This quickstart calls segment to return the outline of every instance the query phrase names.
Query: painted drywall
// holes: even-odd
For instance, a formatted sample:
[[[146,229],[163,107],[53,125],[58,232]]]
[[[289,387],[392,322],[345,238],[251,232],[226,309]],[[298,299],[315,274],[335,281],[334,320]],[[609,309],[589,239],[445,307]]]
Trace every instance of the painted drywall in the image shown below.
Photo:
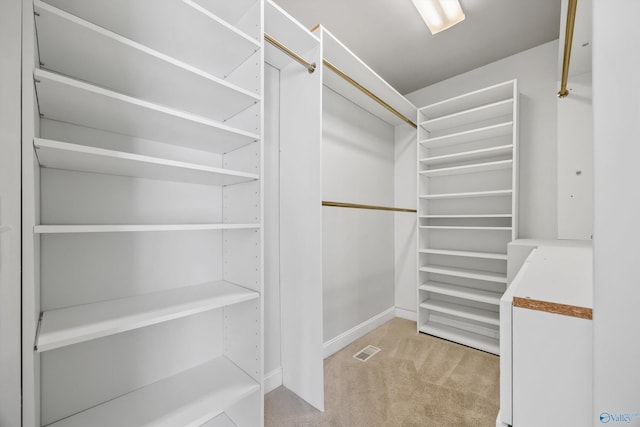
[[[558,41],[553,41],[424,88],[406,95],[409,100],[419,107],[498,83],[517,78],[520,95],[520,150],[519,167],[520,173],[519,196],[519,238],[556,238],[557,234],[557,143],[557,129],[556,79]]]
[[[640,299],[638,276],[640,229],[637,224],[640,213],[640,202],[638,198],[638,172],[637,161],[640,156],[640,29],[636,21],[640,13],[640,3],[636,0],[594,1],[593,85],[594,109],[594,357],[594,394],[593,425],[619,425],[640,426],[640,371],[637,364],[640,359],[640,323],[638,319],[638,303]]]
[[[328,341],[394,306],[394,213],[387,211],[323,207],[323,274],[324,342]],[[322,150],[323,200],[373,205],[394,206],[394,128],[326,87],[323,91],[323,145]]]
[[[264,245],[265,249],[264,310],[264,338],[265,344],[264,371],[267,376],[281,367],[280,354],[280,240],[279,192],[280,178],[279,152],[280,148],[279,138],[280,102],[279,96],[280,90],[280,74],[277,69],[265,63],[264,90],[265,110],[264,125],[264,179],[265,203],[264,210],[265,240]]]
[[[21,2],[16,0],[0,2],[0,102],[0,227],[10,227],[10,229],[0,229],[0,426],[19,426],[21,422],[21,328],[20,260],[21,252],[20,239],[21,221],[20,201],[21,117],[20,113],[21,85]]]
[[[558,98],[558,233],[559,239],[579,239],[586,240],[591,239],[593,232],[593,121],[592,90],[592,72],[571,76],[568,81],[569,96],[565,98]]]

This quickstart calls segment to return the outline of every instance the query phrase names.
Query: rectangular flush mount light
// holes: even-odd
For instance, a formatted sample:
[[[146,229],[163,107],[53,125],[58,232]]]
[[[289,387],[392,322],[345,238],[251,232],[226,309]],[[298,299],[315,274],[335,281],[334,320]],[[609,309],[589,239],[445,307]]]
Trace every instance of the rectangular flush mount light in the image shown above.
[[[464,20],[465,16],[458,0],[413,0],[414,4],[420,13],[426,23],[432,34],[445,30]]]

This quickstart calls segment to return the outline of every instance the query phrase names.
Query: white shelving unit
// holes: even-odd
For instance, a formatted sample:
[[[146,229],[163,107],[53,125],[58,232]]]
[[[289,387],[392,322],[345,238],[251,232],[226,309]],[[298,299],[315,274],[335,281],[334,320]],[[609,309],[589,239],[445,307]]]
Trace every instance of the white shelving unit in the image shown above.
[[[261,0],[114,1],[36,0],[25,3],[23,26],[23,193],[23,314],[23,426],[263,426],[263,128],[264,6]]]
[[[418,331],[430,334],[499,355],[499,301],[506,288],[507,243],[517,237],[517,192],[518,94],[516,80],[503,83],[426,106],[418,110],[418,230]]]

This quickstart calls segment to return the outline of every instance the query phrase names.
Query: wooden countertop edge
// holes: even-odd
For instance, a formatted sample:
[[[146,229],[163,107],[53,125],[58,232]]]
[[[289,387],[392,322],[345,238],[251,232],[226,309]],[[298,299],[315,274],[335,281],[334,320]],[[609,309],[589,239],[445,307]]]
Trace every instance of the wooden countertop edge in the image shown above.
[[[513,306],[528,309],[563,315],[568,316],[592,320],[593,316],[591,308],[568,305],[537,300],[528,298],[514,297],[513,300]]]

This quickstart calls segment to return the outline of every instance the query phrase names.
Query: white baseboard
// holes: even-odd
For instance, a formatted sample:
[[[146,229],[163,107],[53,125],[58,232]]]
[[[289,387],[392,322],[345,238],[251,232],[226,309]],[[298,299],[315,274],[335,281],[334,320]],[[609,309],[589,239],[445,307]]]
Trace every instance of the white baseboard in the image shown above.
[[[264,395],[275,389],[283,384],[283,379],[282,368],[278,367],[270,372],[265,374],[264,383]]]
[[[397,307],[395,307],[395,317],[396,317],[412,321],[417,321],[417,316],[415,311],[412,311]]]
[[[395,317],[395,307],[391,307],[383,312],[369,319],[328,341],[323,344],[323,357],[326,358],[330,356],[353,342],[368,333]]]

